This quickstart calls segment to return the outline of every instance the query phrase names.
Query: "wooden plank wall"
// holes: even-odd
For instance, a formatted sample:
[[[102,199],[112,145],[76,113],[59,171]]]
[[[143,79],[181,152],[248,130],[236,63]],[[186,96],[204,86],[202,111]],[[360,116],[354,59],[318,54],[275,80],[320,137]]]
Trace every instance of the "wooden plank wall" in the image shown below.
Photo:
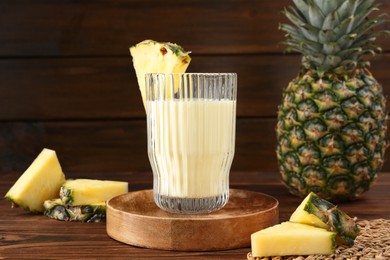
[[[24,170],[44,146],[56,150],[65,171],[87,172],[102,171],[150,171],[146,150],[146,121],[128,47],[145,39],[177,42],[187,50],[191,50],[193,59],[188,71],[195,72],[238,72],[238,110],[236,156],[233,165],[233,170],[246,171],[277,171],[274,151],[276,143],[274,130],[277,107],[281,99],[281,91],[297,73],[300,59],[297,55],[285,55],[280,44],[284,36],[278,29],[278,23],[285,20],[280,11],[292,1],[236,0],[215,1],[203,0],[115,0],[82,1],[66,0],[39,0],[35,1],[1,0],[0,5],[0,172]],[[385,94],[390,94],[390,42],[383,37],[379,41],[385,53],[373,59],[372,71],[383,85]],[[381,0],[383,11],[390,13],[390,4],[388,0]],[[388,159],[383,170],[390,171],[390,163]]]

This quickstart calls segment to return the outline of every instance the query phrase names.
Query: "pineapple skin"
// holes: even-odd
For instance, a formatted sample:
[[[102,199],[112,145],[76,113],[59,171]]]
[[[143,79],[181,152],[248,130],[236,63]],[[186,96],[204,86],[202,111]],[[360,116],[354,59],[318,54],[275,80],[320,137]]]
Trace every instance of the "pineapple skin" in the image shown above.
[[[289,221],[291,222],[311,225],[326,229],[333,232],[336,232],[336,238],[337,244],[344,244],[350,247],[353,246],[355,239],[359,233],[359,229],[355,221],[355,220],[339,209],[333,204],[325,200],[320,198],[312,192],[302,201],[300,205],[291,216]]]
[[[89,222],[101,222],[105,220],[106,216],[106,203],[98,203],[89,205],[73,206],[67,206],[62,202],[60,198],[55,199],[44,201],[44,209],[45,207],[44,215],[50,218],[63,221]]]
[[[278,144],[276,153],[280,172],[284,184],[292,194],[302,197],[314,192],[323,198],[335,202],[351,200],[358,198],[371,187],[383,165],[386,142],[386,125],[387,117],[385,99],[381,86],[367,69],[361,69],[343,77],[337,76],[319,77],[315,71],[309,71],[295,78],[283,92],[282,103],[279,107],[276,131]]]

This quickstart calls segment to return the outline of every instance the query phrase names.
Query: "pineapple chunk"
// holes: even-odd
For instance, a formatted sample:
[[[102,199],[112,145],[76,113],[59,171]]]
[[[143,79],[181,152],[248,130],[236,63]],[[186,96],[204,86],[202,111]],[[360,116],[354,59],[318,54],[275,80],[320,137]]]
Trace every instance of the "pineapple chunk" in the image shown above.
[[[184,73],[186,70],[191,60],[189,53],[191,52],[186,52],[179,45],[167,42],[159,42],[151,40],[145,40],[129,48],[133,59],[133,65],[135,69],[140,90],[144,106],[146,109],[146,95],[145,74],[150,73]]]
[[[319,218],[317,216],[310,213],[308,212],[312,212],[311,208],[315,206],[312,204],[313,198],[313,194],[315,193],[310,193],[301,203],[291,216],[289,221],[299,223],[306,224],[318,227],[327,229],[328,227],[326,223],[325,223]]]
[[[96,203],[88,205],[76,206],[67,206],[62,202],[60,198],[55,199],[44,201],[44,209],[45,207],[44,215],[45,215],[51,218],[63,221],[69,221],[92,222],[100,222],[105,220],[106,214],[106,206],[105,202]]]
[[[354,219],[348,216],[347,214],[340,210],[333,204],[325,200],[318,197],[315,193],[311,192],[302,202],[292,215],[291,214],[290,221],[293,222],[307,224],[327,229],[327,230],[334,231],[337,233],[336,239],[338,244],[344,244],[350,246],[354,245],[354,241],[360,231]]]
[[[255,257],[276,256],[299,255],[303,255],[320,254],[324,255],[333,254],[335,247],[335,233],[328,231],[325,229],[319,228],[304,224],[288,222],[286,222],[261,230],[251,235],[252,256]]]
[[[4,197],[13,203],[29,211],[36,212],[42,212],[44,209],[43,204],[45,200],[52,199],[58,197],[61,185],[65,182],[65,177],[63,173],[55,151],[45,148],[38,156],[28,168],[20,177],[7,193]]]
[[[70,205],[75,206],[86,205],[103,202],[115,196],[129,192],[128,191],[128,182],[110,181],[102,180],[80,179],[70,179],[65,182],[61,188],[60,193],[60,197],[62,201],[65,205]]]

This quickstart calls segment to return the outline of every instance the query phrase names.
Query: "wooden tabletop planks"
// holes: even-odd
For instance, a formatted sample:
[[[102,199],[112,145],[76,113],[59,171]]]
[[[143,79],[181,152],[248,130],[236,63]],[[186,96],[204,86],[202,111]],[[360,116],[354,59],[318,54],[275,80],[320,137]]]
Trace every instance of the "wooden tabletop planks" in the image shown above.
[[[245,259],[250,247],[240,249],[204,252],[184,252],[144,249],[123,244],[112,239],[107,236],[105,223],[73,223],[54,220],[41,215],[28,213],[19,208],[12,209],[8,201],[0,198],[0,208],[2,213],[0,217],[0,257],[7,259],[146,259],[188,259],[192,260],[199,259]],[[232,188],[256,191],[268,194],[279,200],[280,221],[286,221],[300,202],[300,198],[290,195],[280,182],[279,174],[272,172],[233,172],[230,179]],[[362,219],[390,218],[390,174],[386,173],[379,176],[379,180],[363,198],[352,202],[339,204],[339,208],[345,211],[350,215]],[[94,178],[128,181],[130,191],[146,189],[151,189],[152,180],[150,172],[122,172],[100,173],[96,172],[89,175]],[[14,172],[0,174],[0,194],[5,194],[16,180],[18,175]],[[71,172],[67,174],[67,178],[80,178],[83,173]]]

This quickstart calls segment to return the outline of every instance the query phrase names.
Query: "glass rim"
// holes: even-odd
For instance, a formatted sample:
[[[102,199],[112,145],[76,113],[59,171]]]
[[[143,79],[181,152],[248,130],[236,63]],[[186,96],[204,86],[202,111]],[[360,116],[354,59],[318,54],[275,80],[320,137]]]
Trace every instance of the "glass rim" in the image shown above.
[[[197,76],[201,75],[212,76],[237,76],[237,73],[233,72],[185,72],[183,73],[145,73],[145,76],[152,75],[150,76],[159,75],[193,75]]]

